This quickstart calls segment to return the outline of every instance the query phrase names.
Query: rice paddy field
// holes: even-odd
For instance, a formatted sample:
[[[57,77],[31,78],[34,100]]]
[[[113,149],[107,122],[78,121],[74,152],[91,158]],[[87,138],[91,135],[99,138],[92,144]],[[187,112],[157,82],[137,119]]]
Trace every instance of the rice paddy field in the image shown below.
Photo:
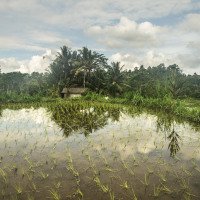
[[[152,112],[134,107],[106,103],[72,102],[64,103],[47,103],[43,105],[15,105],[2,107],[0,111],[0,199],[11,200],[19,199],[26,200],[60,199],[111,200],[164,199],[200,199],[200,129],[199,124],[190,123],[161,112]]]

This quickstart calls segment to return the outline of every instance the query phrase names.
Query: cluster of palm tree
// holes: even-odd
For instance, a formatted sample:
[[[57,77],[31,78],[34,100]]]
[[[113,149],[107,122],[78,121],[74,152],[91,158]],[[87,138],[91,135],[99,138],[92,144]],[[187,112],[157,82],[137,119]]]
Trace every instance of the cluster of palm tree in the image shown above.
[[[69,87],[73,85],[84,87],[87,87],[93,90],[98,92],[105,91],[109,92],[114,95],[122,92],[123,78],[122,70],[123,66],[120,66],[119,62],[114,62],[109,65],[107,64],[108,59],[104,55],[88,49],[87,47],[83,47],[83,48],[77,51],[72,51],[69,47],[63,46],[54,61],[50,66],[49,71],[49,80],[52,85],[57,86],[60,91],[64,87]]]
[[[20,72],[2,73],[0,72],[0,98],[12,94],[27,94],[33,96],[38,94],[44,96],[49,94],[58,96],[64,87],[86,87],[95,92],[114,96],[123,95],[127,98],[132,98],[133,95],[140,95],[144,97],[162,98],[167,95],[174,98],[191,97],[200,99],[200,75],[197,74],[189,75],[184,74],[176,64],[167,67],[163,64],[156,66],[146,68],[143,66],[129,70],[124,70],[124,69],[120,62],[115,62],[109,63],[107,58],[102,54],[84,47],[79,50],[71,50],[69,47],[63,46],[53,62],[49,67],[48,72],[43,74],[34,71],[32,74],[24,74]]]
[[[63,46],[52,64],[50,65],[48,78],[50,85],[55,87],[59,92],[64,87],[77,86],[86,87],[96,92],[109,94],[115,96],[125,93],[132,92],[147,97],[162,97],[166,95],[169,95],[174,98],[181,97],[191,97],[200,98],[200,76],[196,74],[192,75],[185,75],[176,64],[167,67],[163,64],[157,65],[159,66],[145,68],[142,66],[133,70],[123,70],[123,66],[118,62],[113,62],[108,65],[108,60],[104,55],[91,50],[85,47],[77,51],[72,51],[69,47]]]

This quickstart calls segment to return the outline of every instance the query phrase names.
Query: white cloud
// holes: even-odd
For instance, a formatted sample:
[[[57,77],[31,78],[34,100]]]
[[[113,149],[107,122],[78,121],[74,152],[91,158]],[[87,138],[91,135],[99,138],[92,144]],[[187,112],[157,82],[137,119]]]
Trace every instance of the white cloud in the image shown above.
[[[196,72],[196,73],[200,74],[200,59],[195,57],[196,56],[181,54],[177,54],[173,55],[161,53],[158,53],[154,51],[149,51],[144,55],[124,54],[119,53],[113,54],[110,58],[110,60],[115,62],[119,61],[123,66],[124,64],[124,69],[129,69],[133,70],[136,67],[138,67],[142,65],[147,68],[149,66],[154,67],[152,66],[157,66],[162,63],[164,63],[166,67],[173,64],[178,64],[181,69],[182,69],[184,73],[191,74]]]
[[[113,54],[110,58],[110,61],[113,62],[119,62],[117,61],[121,62],[122,65],[124,65],[124,69],[129,69],[133,70],[135,67],[139,67],[140,66],[140,62],[137,56],[128,54],[124,54],[116,53],[117,54]]]
[[[200,40],[196,41],[191,41],[187,44],[187,48],[188,48],[197,53],[200,54]]]
[[[46,47],[44,46],[48,45],[49,48],[59,48],[60,46],[67,45],[72,45],[71,41],[64,37],[56,34],[55,33],[38,31],[29,31],[31,32],[27,34],[26,37],[22,38],[22,36],[8,36],[0,35],[0,50],[24,50],[41,52],[46,50]]]
[[[174,64],[174,60],[172,57],[168,56],[168,57],[162,53],[157,53],[153,51],[148,51],[144,56],[131,54],[123,54],[117,53],[111,56],[110,60],[114,61],[115,62],[119,61],[124,65],[126,69],[130,69],[132,70],[136,67],[143,65],[146,67],[151,66],[157,66],[162,63],[166,63],[166,65]]]
[[[52,61],[56,56],[56,52],[48,49],[43,55],[38,55],[34,56],[29,60],[23,60],[19,61],[15,58],[6,58],[0,59],[0,64],[2,71],[2,72],[6,73],[14,71],[19,71],[23,73],[31,73],[35,71],[40,72],[46,72],[46,70]]]
[[[38,45],[34,44],[27,43],[27,42],[22,39],[18,38],[19,37],[7,36],[1,36],[0,34],[0,50],[9,50],[13,49],[16,50],[23,49],[21,50],[37,51],[43,51],[46,49]]]
[[[132,46],[130,47],[145,48],[150,46],[154,46],[159,43],[158,36],[160,34],[161,34],[164,28],[162,28],[158,26],[156,26],[149,22],[136,23],[135,21],[132,21],[125,17],[121,17],[121,18],[118,24],[109,26],[102,27],[98,26],[93,26],[89,28],[86,32],[87,33],[91,36],[96,37],[98,41],[104,44],[109,47],[114,48]]]
[[[9,72],[18,70],[20,67],[21,66],[23,65],[23,61],[17,61],[16,58],[1,58],[0,61],[0,65],[1,71],[6,73]]]
[[[200,8],[200,4],[197,0],[196,2],[189,0],[153,0],[122,0],[124,1],[118,0],[105,0],[101,1],[97,0],[83,0],[85,1],[77,0],[61,0],[51,1],[45,0],[41,1],[35,0],[17,0],[13,1],[1,0],[0,11],[6,11],[11,13],[17,14],[17,18],[14,20],[18,23],[27,23],[27,19],[30,25],[39,26],[41,25],[36,22],[44,23],[50,25],[59,25],[67,27],[73,27],[79,28],[93,25],[97,23],[100,24],[109,24],[113,20],[115,20],[125,15],[130,18],[136,20],[151,18],[157,18],[169,15],[170,14],[178,14],[185,11],[189,11],[195,9]]]
[[[119,59],[131,63],[140,64],[143,58],[149,61],[142,61],[145,63],[157,63],[163,60],[167,62],[174,59],[174,62],[182,64],[186,70],[194,69],[198,71],[200,66],[198,57],[200,53],[199,42],[200,44],[200,16],[199,12],[200,8],[200,1],[196,0],[142,0],[138,1],[134,0],[105,0],[101,1],[97,0],[58,0],[54,1],[44,0],[40,1],[36,0],[14,0],[16,1],[1,0],[0,7],[0,22],[1,26],[0,35],[0,51],[5,55],[4,51],[8,52],[7,57],[12,57],[14,56],[10,53],[14,51],[16,56],[26,51],[33,52],[33,55],[39,54],[34,56],[29,60],[19,61],[15,58],[1,58],[1,63],[7,62],[7,68],[3,67],[6,71],[19,69],[23,71],[43,70],[46,65],[41,58],[40,54],[47,49],[55,49],[63,45],[79,46],[83,44],[90,45],[97,49],[103,49],[104,53],[110,55],[118,52],[123,56]],[[84,31],[97,40],[92,40],[84,35]],[[130,61],[134,54],[134,62]],[[146,52],[155,52],[149,54]],[[174,23],[170,23],[173,19]],[[100,45],[95,42],[100,42]]]
[[[36,42],[51,44],[60,45],[70,45],[71,43],[71,41],[58,34],[46,31],[42,31],[34,30],[29,33],[30,38]]]
[[[19,70],[22,72],[25,72],[30,73],[35,71],[40,72],[45,72],[48,67],[52,61],[54,59],[55,59],[56,54],[57,53],[51,50],[47,50],[42,56],[38,55],[37,56],[33,56],[29,62],[28,62],[27,66],[21,66]]]
[[[200,36],[199,38],[200,30],[200,14],[187,14],[180,23],[175,26],[168,26],[167,28],[163,28],[159,29],[159,33],[155,31],[150,32],[151,34],[155,34],[155,37],[159,42],[157,46],[150,45],[149,48],[144,48],[142,49],[136,46],[132,46],[135,48],[125,48],[128,47],[127,43],[120,42],[124,49],[121,50],[117,49],[118,53],[111,56],[111,60],[120,61],[125,64],[126,68],[132,69],[136,66],[144,65],[145,67],[152,66],[156,66],[163,62],[167,66],[175,63],[179,65],[182,70],[186,73],[191,74],[195,72],[200,73],[200,61],[199,57],[200,51]],[[96,32],[98,33],[101,30],[96,28]],[[133,45],[130,41],[129,45]],[[120,40],[114,39],[119,42]],[[145,43],[148,43],[147,39]],[[111,41],[113,39],[111,36]]]
[[[184,20],[180,25],[180,28],[187,32],[195,32],[199,34],[200,34],[200,14],[194,13],[193,13],[186,15],[186,16]]]

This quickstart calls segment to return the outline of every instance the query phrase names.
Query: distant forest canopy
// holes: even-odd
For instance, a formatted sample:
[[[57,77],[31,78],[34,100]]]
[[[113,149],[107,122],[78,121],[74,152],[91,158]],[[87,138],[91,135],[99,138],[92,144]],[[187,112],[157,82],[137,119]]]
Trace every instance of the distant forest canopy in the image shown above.
[[[191,75],[187,75],[182,72],[178,65],[174,64],[167,67],[163,64],[146,68],[142,66],[133,70],[124,70],[124,66],[121,65],[120,62],[113,62],[108,65],[108,60],[104,55],[84,47],[78,51],[74,51],[64,45],[50,66],[46,73],[42,73],[34,72],[30,74],[18,72],[4,73],[0,73],[0,93],[5,95],[13,93],[18,94],[49,96],[59,96],[63,87],[86,87],[95,92],[106,95],[119,96],[129,93],[141,95],[145,97],[161,98],[166,96],[170,96],[174,98],[180,98],[191,97],[200,99],[200,75],[196,74]]]

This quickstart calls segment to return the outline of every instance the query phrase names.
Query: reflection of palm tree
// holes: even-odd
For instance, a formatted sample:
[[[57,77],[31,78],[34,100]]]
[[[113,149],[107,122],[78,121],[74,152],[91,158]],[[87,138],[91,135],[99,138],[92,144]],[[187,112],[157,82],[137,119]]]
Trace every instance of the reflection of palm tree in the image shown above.
[[[92,107],[88,105],[83,107],[81,106],[71,104],[66,106],[60,105],[55,107],[51,109],[52,115],[53,120],[63,129],[65,136],[69,136],[71,132],[75,131],[80,133],[84,133],[86,135],[104,127],[107,123],[110,118],[114,121],[119,119],[120,113],[120,109],[114,108],[103,108],[99,106],[95,107],[96,106]]]
[[[174,127],[171,133],[168,137],[168,138],[170,141],[168,148],[170,149],[170,156],[173,157],[177,154],[176,153],[180,150],[179,142],[178,139],[180,139],[180,137],[177,133],[176,131],[175,133]]]
[[[173,125],[174,120],[173,116],[163,115],[162,113],[162,116],[159,112],[157,115],[157,119],[156,123],[157,133],[158,131],[167,132],[171,130],[172,123]]]
[[[112,110],[109,112],[108,113],[109,118],[111,118],[113,122],[114,121],[119,121],[120,113],[121,115],[120,109],[114,109],[116,110]]]
[[[145,112],[147,112],[152,115],[156,115],[157,118],[156,123],[157,132],[170,132],[172,128],[174,123],[177,122],[175,123],[181,124],[185,122],[185,118],[184,120],[181,116],[177,116],[169,113],[164,112],[160,110],[145,110]],[[189,121],[186,122],[196,131],[200,131],[200,127],[198,123],[193,122]]]
[[[0,118],[2,115],[2,109],[0,105]]]

